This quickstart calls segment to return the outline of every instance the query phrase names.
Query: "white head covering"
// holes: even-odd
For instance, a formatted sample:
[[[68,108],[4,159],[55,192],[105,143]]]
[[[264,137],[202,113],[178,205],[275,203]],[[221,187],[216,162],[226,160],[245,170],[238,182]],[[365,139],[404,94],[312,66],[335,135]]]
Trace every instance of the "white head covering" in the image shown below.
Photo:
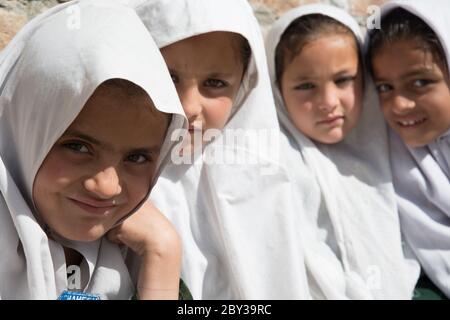
[[[313,142],[299,131],[291,122],[276,82],[275,69],[275,53],[282,34],[295,19],[310,14],[320,14],[328,16],[338,21],[353,31],[360,47],[362,42],[360,28],[354,19],[344,11],[333,6],[314,4],[299,7],[288,12],[277,21],[268,34],[267,43],[269,69],[279,118],[289,140],[290,144],[282,150],[283,157],[292,169],[291,173],[298,175],[305,165],[312,175],[310,188],[297,181],[297,193],[309,193],[309,201],[303,201],[299,211],[306,214],[312,230],[306,230],[306,224],[300,227],[305,237],[313,234],[314,239],[304,239],[305,258],[310,284],[310,289],[314,297],[332,299],[350,298],[355,299],[411,299],[415,281],[417,277],[417,270],[410,272],[403,256],[397,211],[391,179],[391,173],[387,157],[388,148],[387,143],[386,128],[375,101],[375,91],[372,83],[366,80],[365,104],[357,127],[340,143],[333,145],[326,145]],[[305,178],[297,175],[296,180],[300,181]]]
[[[390,134],[391,154],[395,188],[398,195],[398,203],[400,214],[402,231],[409,246],[417,258],[428,277],[450,298],[450,145],[450,130],[426,146],[418,148],[410,148],[406,146],[398,135],[391,130]],[[382,8],[382,17],[395,8],[401,7],[422,19],[436,34],[440,41],[445,53],[448,65],[450,61],[450,22],[448,14],[450,9],[450,3],[437,0],[391,1]]]
[[[64,240],[55,235],[57,242],[49,238],[33,215],[32,187],[37,171],[54,143],[64,132],[81,111],[86,102],[98,86],[108,79],[119,78],[133,82],[145,90],[158,110],[173,115],[169,133],[183,125],[184,120],[182,108],[163,59],[148,32],[134,11],[121,5],[113,5],[106,1],[74,1],[54,8],[34,19],[16,36],[0,55],[0,231],[2,258],[0,262],[0,299],[56,299],[67,286],[66,263],[62,244],[78,250],[84,257],[81,268],[88,269],[82,280],[85,291],[99,295],[103,298],[128,299],[134,294],[134,285],[119,247],[103,238],[97,241],[85,243]],[[162,158],[169,152],[170,144],[167,137],[163,147]],[[158,171],[162,168],[163,161],[159,161]],[[142,72],[143,68],[152,72]]]
[[[279,127],[273,102],[266,62],[263,42],[259,26],[247,1],[243,0],[222,1],[200,0],[154,0],[150,1],[138,1],[137,11],[160,48],[192,36],[215,31],[222,31],[238,33],[248,40],[252,51],[252,57],[233,109],[233,114],[224,130],[239,129],[244,133],[262,129],[274,139],[251,141],[239,152],[245,157],[251,158],[257,164],[220,165],[203,162],[201,157],[192,165],[171,165],[167,167],[151,194],[151,199],[160,210],[170,218],[182,236],[184,253],[182,275],[195,299],[280,299],[284,298],[299,299],[308,297],[303,259],[299,244],[296,240],[290,213],[291,187],[287,172],[278,167],[276,160],[278,152]],[[237,151],[225,142],[224,153]],[[213,143],[205,147],[204,154],[214,147]]]

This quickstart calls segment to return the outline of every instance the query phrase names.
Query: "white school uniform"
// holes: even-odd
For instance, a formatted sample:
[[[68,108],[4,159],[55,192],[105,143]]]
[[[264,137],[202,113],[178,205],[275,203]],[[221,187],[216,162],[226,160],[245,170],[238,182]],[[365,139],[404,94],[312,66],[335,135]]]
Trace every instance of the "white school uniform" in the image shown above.
[[[394,186],[396,190],[401,221],[401,228],[409,247],[426,274],[432,281],[446,296],[450,298],[450,152],[450,130],[446,132],[426,146],[418,148],[411,148],[405,145],[398,135],[391,130],[390,135],[391,157],[394,179]],[[444,50],[446,59],[449,65],[450,39],[450,22],[449,18],[450,2],[435,0],[415,0],[413,1],[391,1],[382,7],[382,17],[392,10],[399,7],[408,11],[422,19],[436,34]]]
[[[82,289],[88,293],[99,294],[102,299],[129,299],[135,292],[136,281],[125,262],[123,253],[117,245],[110,242],[104,237],[94,242],[76,242],[63,239],[50,230],[46,232],[36,218],[32,195],[32,186],[38,170],[49,151],[57,140],[78,115],[86,102],[98,86],[108,79],[119,78],[133,82],[145,90],[158,110],[173,114],[168,134],[184,125],[185,117],[170,76],[158,49],[145,27],[132,9],[105,1],[73,1],[55,7],[34,19],[22,29],[0,55],[0,250],[2,254],[0,261],[0,299],[55,299],[68,288],[66,264],[63,245],[73,248],[82,254],[81,275]],[[166,138],[157,171],[162,170],[172,143]],[[149,73],[142,72],[142,67],[153,72]]]
[[[360,28],[354,19],[347,12],[332,6],[316,4],[298,7],[286,13],[274,24],[267,37],[266,42],[269,68],[277,110],[287,141],[282,149],[283,157],[292,169],[291,173],[297,182],[296,191],[299,195],[308,194],[308,199],[303,200],[299,213],[305,217],[303,224],[298,223],[298,231],[304,236],[303,245],[311,295],[317,299],[411,299],[418,272],[410,262],[405,259],[402,251],[400,230],[390,168],[388,161],[388,149],[386,127],[378,109],[374,86],[367,78],[363,110],[357,127],[341,142],[331,145],[314,142],[298,130],[291,121],[276,82],[275,69],[275,54],[277,46],[283,33],[295,19],[311,14],[321,14],[332,18],[346,26],[353,32],[361,49],[362,38]],[[305,166],[310,174],[309,189],[301,182],[305,177]]]
[[[238,153],[250,160],[240,164],[221,164],[208,162],[198,155],[193,165],[187,164],[183,165],[171,164],[166,168],[151,195],[151,200],[175,225],[183,239],[183,250],[182,277],[193,294],[194,299],[309,299],[302,250],[292,223],[295,210],[292,206],[292,189],[288,172],[278,164],[278,150],[279,128],[266,64],[264,46],[259,26],[247,1],[243,0],[225,0],[221,1],[201,0],[159,0],[155,1],[139,1],[135,8],[160,48],[189,37],[215,31],[233,32],[241,35],[249,42],[252,52],[251,60],[233,107],[232,114],[223,131],[222,137],[204,147],[203,156],[217,147],[226,154]],[[274,139],[248,139],[246,146],[236,147],[220,139],[233,130],[241,130],[239,137],[247,133],[266,134]]]

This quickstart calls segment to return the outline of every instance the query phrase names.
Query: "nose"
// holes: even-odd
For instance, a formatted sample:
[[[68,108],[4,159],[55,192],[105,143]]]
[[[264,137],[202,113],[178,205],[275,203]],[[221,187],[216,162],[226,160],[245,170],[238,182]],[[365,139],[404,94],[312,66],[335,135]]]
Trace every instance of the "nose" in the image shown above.
[[[122,188],[119,181],[119,177],[117,171],[113,166],[99,172],[93,176],[89,178],[84,181],[84,185],[85,189],[94,194],[101,199],[109,199],[120,194],[122,192]]]
[[[392,105],[391,103],[393,113],[400,115],[407,113],[415,107],[415,103],[414,100],[410,99],[407,97],[403,95],[397,95],[393,98]]]
[[[327,85],[322,88],[321,92],[319,92],[319,102],[318,106],[319,110],[320,110],[327,113],[331,113],[339,104],[339,98],[337,90],[334,85],[330,84],[331,85]]]
[[[178,91],[180,98],[181,102],[186,115],[191,124],[202,112],[202,95],[199,90],[197,84],[193,84],[188,87]]]

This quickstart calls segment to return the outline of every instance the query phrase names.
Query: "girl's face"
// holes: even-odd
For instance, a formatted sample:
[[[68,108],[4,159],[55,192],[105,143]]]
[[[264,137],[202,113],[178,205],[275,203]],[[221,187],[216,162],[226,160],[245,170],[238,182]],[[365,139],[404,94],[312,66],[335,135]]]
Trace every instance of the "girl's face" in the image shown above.
[[[211,32],[182,40],[163,48],[161,51],[172,77],[185,112],[189,121],[189,129],[192,145],[194,132],[201,130],[202,136],[206,129],[222,129],[229,118],[234,101],[242,81],[244,69],[243,63],[239,48],[239,35],[227,32]]]
[[[411,40],[403,40],[381,48],[372,59],[373,73],[380,100],[382,111],[387,121],[393,130],[397,132],[404,142],[411,147],[420,147],[428,144],[450,129],[450,93],[448,73],[443,64],[436,61],[431,52],[425,51],[420,42]]]
[[[118,221],[129,213],[142,201],[149,191],[159,152],[163,142],[169,122],[168,116],[155,109],[150,99],[146,95],[130,97],[122,93],[99,87],[88,101],[79,115],[53,146],[41,166],[36,176],[33,187],[33,199],[40,218],[56,233],[70,240],[81,241],[92,241],[101,237],[115,225]]]
[[[325,35],[304,45],[300,52],[287,66],[282,74],[280,87],[285,104],[290,117],[297,129],[315,141],[328,144],[340,142],[356,126],[361,110],[363,86],[362,74],[359,65],[358,50],[354,38],[347,35]]]

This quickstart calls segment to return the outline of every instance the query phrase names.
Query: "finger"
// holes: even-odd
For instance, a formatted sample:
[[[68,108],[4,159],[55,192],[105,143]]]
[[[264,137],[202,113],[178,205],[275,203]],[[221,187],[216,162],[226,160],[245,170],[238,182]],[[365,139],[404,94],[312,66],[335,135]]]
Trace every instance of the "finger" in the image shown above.
[[[119,238],[120,230],[120,226],[119,226],[110,230],[106,235],[108,240],[114,243],[118,244],[122,244],[122,240],[121,242]]]

